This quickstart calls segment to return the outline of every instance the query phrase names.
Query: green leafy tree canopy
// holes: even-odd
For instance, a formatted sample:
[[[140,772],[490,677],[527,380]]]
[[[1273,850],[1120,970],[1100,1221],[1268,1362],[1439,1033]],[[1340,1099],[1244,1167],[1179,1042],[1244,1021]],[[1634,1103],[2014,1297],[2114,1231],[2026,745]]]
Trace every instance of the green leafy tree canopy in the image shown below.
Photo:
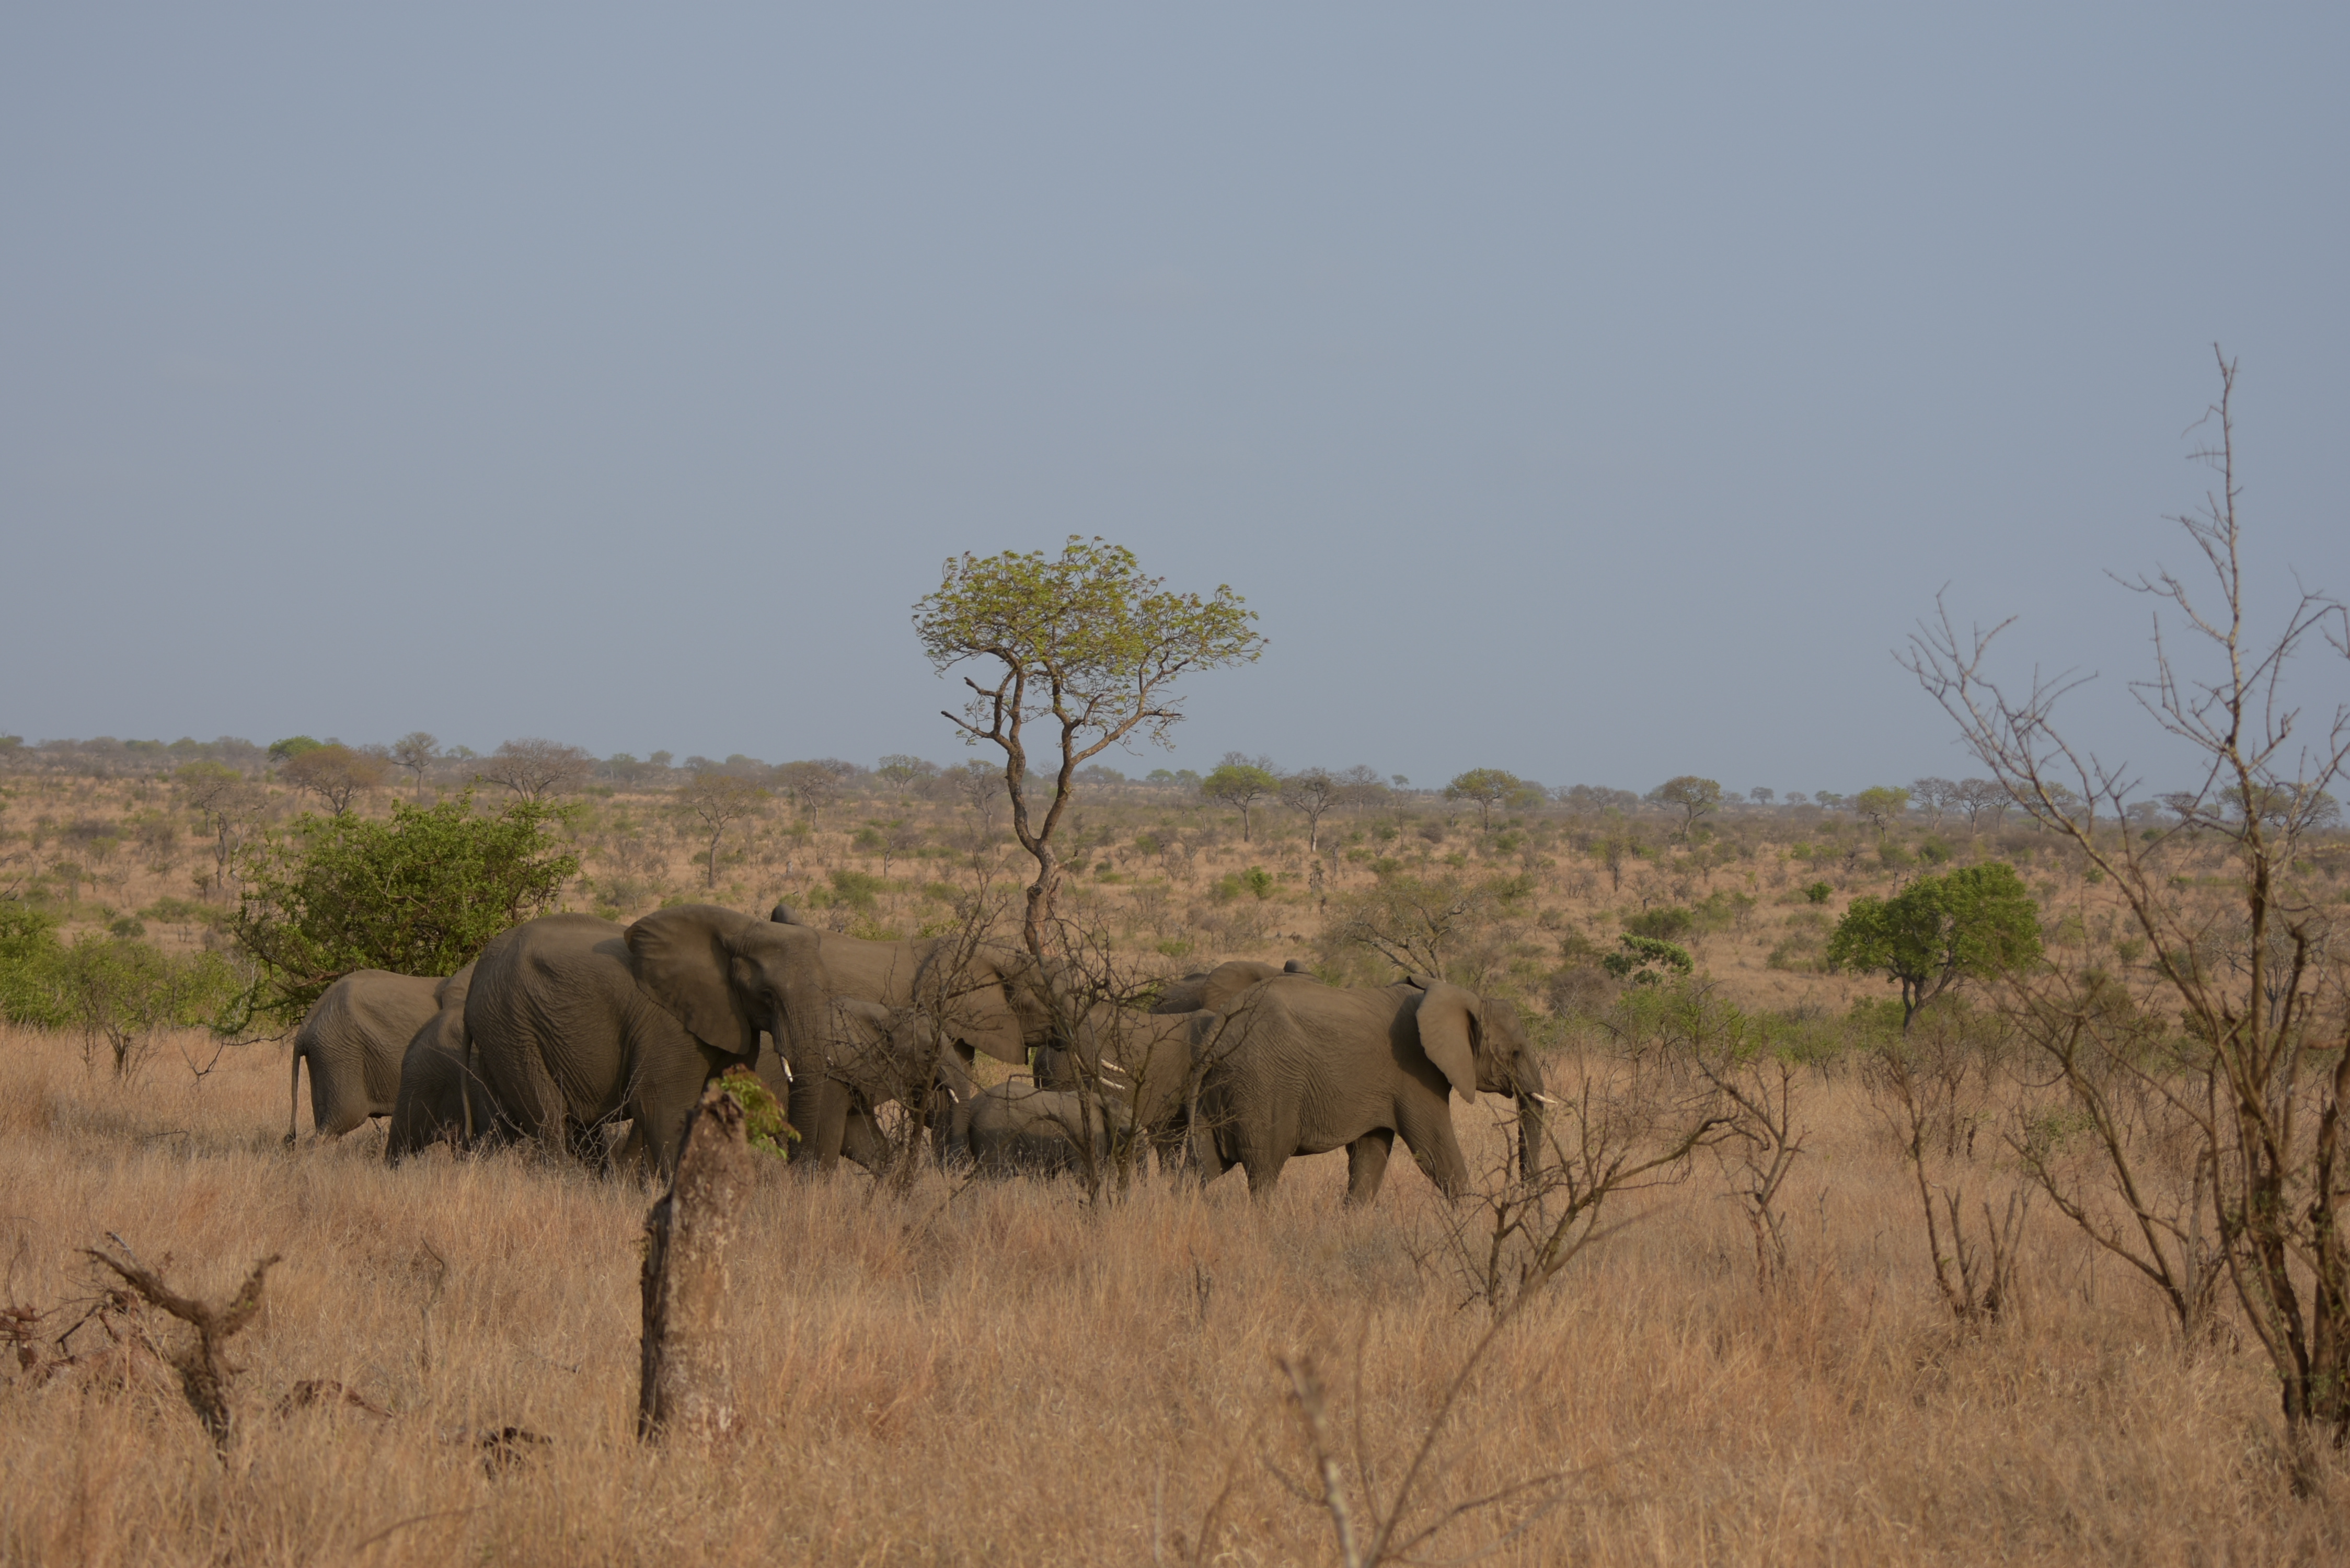
[[[1513,798],[1523,786],[1523,781],[1507,771],[1492,768],[1477,768],[1463,773],[1453,778],[1441,793],[1445,800],[1471,800],[1480,807],[1482,830],[1490,831],[1490,813],[1493,806]]]
[[[1199,788],[1202,797],[1232,805],[1243,814],[1243,843],[1251,840],[1251,820],[1253,804],[1279,792],[1281,781],[1273,771],[1258,763],[1228,759],[1201,780]]]
[[[1825,955],[1832,966],[1883,973],[1900,984],[1905,1032],[1920,1007],[1964,978],[1986,978],[2034,963],[2042,954],[2038,908],[2011,864],[1993,862],[1915,880],[1890,898],[1856,898],[1830,938]]]
[[[1678,810],[1682,813],[1681,834],[1685,838],[1690,831],[1697,817],[1717,811],[1722,800],[1722,788],[1717,781],[1692,775],[1677,775],[1649,792],[1646,798],[1649,803]]]
[[[1856,817],[1873,826],[1882,836],[1891,825],[1905,813],[1912,797],[1909,789],[1873,785],[1854,794],[1849,804]]]
[[[297,1020],[337,979],[365,967],[419,976],[447,975],[472,960],[494,935],[548,909],[579,862],[554,838],[567,812],[537,802],[518,800],[495,815],[478,815],[470,790],[430,806],[396,803],[390,820],[304,815],[286,836],[270,837],[251,855],[245,888],[232,929],[260,971],[243,1012],[287,1023]]]
[[[970,662],[983,666],[984,677],[963,676],[971,695],[961,713],[944,712],[972,744],[987,743],[1001,749],[1014,835],[1038,865],[1027,894],[1023,940],[1039,956],[1064,867],[1052,840],[1076,792],[1076,769],[1108,746],[1139,735],[1163,745],[1182,713],[1171,686],[1186,672],[1253,661],[1265,645],[1240,596],[1222,584],[1210,595],[1177,592],[1143,572],[1132,552],[1100,539],[1071,535],[1058,556],[1009,551],[985,557],[967,554],[945,562],[941,587],[914,606],[914,625],[924,653],[940,674]],[[1055,752],[1053,796],[1039,816],[1026,798],[1032,723]]]

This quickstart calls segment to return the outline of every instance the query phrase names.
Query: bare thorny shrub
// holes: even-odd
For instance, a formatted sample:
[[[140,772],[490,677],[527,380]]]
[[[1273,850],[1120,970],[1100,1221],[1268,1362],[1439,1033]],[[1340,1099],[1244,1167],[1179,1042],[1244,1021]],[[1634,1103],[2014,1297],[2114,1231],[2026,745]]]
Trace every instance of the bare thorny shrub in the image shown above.
[[[1543,1135],[1543,1157],[1532,1170],[1504,1149],[1440,1225],[1435,1242],[1413,1250],[1416,1262],[1445,1268],[1461,1293],[1461,1305],[1482,1307],[1489,1321],[1447,1382],[1437,1405],[1399,1463],[1384,1467],[1364,1423],[1366,1333],[1354,1347],[1350,1420],[1335,1410],[1315,1357],[1301,1350],[1276,1351],[1274,1359],[1309,1469],[1301,1478],[1267,1452],[1260,1460],[1288,1496],[1326,1516],[1340,1561],[1350,1568],[1393,1563],[1466,1561],[1499,1550],[1523,1535],[1564,1502],[1581,1469],[1539,1469],[1495,1486],[1470,1489],[1452,1482],[1456,1456],[1471,1450],[1461,1431],[1472,1421],[1471,1399],[1490,1355],[1580,1255],[1620,1227],[1602,1219],[1607,1200],[1685,1179],[1699,1148],[1736,1135],[1729,1130],[1754,1111],[1716,1089],[1706,1074],[1670,1069],[1659,1053],[1634,1053],[1583,1064],[1579,1084],[1554,1096]],[[1238,1460],[1202,1521],[1191,1561],[1207,1563]],[[1453,1532],[1481,1522],[1492,1527],[1490,1538],[1465,1554],[1449,1549]],[[1762,1105],[1763,1079],[1741,1081],[1738,1068],[1715,1064]],[[1788,1099],[1773,1100],[1770,1122],[1783,1136]],[[1431,1557],[1442,1542],[1449,1555]]]
[[[2278,1380],[2297,1488],[2313,1489],[2318,1434],[2338,1448],[2350,1438],[2350,1259],[2336,1218],[2350,1191],[2342,1122],[2350,1090],[2342,976],[2326,960],[2328,918],[2293,880],[2297,847],[2330,814],[2350,751],[2350,708],[2313,742],[2302,739],[2283,686],[2288,664],[2305,652],[2350,657],[2350,610],[2332,597],[2304,589],[2264,643],[2248,628],[2230,406],[2237,368],[2220,356],[2220,398],[2208,414],[2217,441],[2199,453],[2220,476],[2200,512],[2178,518],[2210,572],[2210,598],[2168,571],[2127,585],[2158,600],[2156,674],[2133,692],[2166,733],[2199,754],[2204,772],[2197,790],[2166,797],[2178,826],[2132,837],[2127,809],[2138,778],[2066,741],[2055,725],[2055,705],[2080,680],[2035,678],[2020,695],[2002,688],[1984,669],[2001,625],[1962,639],[1946,613],[1915,638],[1908,664],[1950,714],[1971,750],[2036,826],[2064,836],[2092,870],[2112,881],[2149,957],[2150,986],[2179,1018],[2177,1029],[2145,1014],[2153,998],[2116,1006],[2109,975],[2043,973],[2014,981],[2016,1011],[2091,1129],[2122,1224],[2085,1223],[2090,1234],[2157,1280],[2191,1293],[2198,1262],[2145,1182],[2151,1145],[2183,1138],[2199,1211],[2209,1213],[2219,1265]],[[2182,848],[2206,841],[2223,846],[2230,864],[2224,919],[2171,880]],[[2163,614],[2211,659],[2208,674],[2189,674],[2176,664]],[[2148,1141],[2116,1109],[2120,1087],[2170,1123]]]
[[[1871,1103],[1894,1136],[1915,1188],[1918,1209],[1938,1292],[1957,1322],[1970,1327],[2000,1318],[2014,1307],[2021,1245],[2030,1208],[2030,1188],[2011,1180],[1996,1212],[1989,1190],[1992,1177],[1974,1165],[1978,1135],[1999,1113],[1994,1096],[1999,1089],[1996,1020],[1979,1018],[1951,996],[1920,1011],[1909,1030],[1869,1052],[1862,1068]],[[1970,1190],[1969,1168],[1978,1171]]]
[[[1210,1035],[1195,1044],[1176,1027],[1177,1016],[1151,1014],[1171,975],[1166,959],[1120,947],[1106,923],[1063,916],[1052,922],[1049,998],[1056,1039],[1049,1078],[1070,1085],[1081,1109],[1063,1120],[1061,1130],[1076,1151],[1072,1169],[1090,1202],[1129,1193],[1156,1154],[1161,1175],[1196,1175],[1193,1140],[1211,1136],[1201,1105],[1201,1085],[1219,1058],[1234,1048],[1246,1033],[1243,1017],[1224,1017]]]

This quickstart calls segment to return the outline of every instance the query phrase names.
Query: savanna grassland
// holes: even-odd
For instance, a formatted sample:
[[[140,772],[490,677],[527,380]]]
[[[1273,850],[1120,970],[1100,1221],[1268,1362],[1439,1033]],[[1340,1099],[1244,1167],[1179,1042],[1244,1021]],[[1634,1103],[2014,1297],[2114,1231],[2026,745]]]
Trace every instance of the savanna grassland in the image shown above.
[[[1824,972],[1818,958],[1842,909],[1928,867],[2009,860],[2035,895],[2052,957],[2159,996],[2108,894],[2047,833],[1914,812],[1885,829],[1817,807],[1722,810],[1694,824],[1618,799],[1496,809],[1396,793],[1331,811],[1312,853],[1296,814],[1259,804],[1251,821],[1176,789],[1104,784],[1068,826],[1066,915],[1139,970],[1176,973],[1229,957],[1304,958],[1329,979],[1386,981],[1396,971],[1369,940],[1420,897],[1445,909],[1451,977],[1522,1004],[1544,1042],[1565,1154],[1647,1156],[1708,1127],[1690,1155],[1600,1202],[1591,1240],[1546,1287],[1518,1294],[1506,1106],[1454,1104],[1481,1188],[1456,1206],[1399,1160],[1375,1206],[1342,1210],[1337,1156],[1295,1161],[1271,1200],[1253,1205],[1237,1176],[1199,1190],[1154,1173],[1089,1197],[1078,1183],[763,1177],[738,1263],[734,1375],[745,1424],[711,1450],[635,1438],[639,1249],[650,1191],[515,1151],[384,1168],[379,1131],[282,1147],[286,1048],[167,1032],[122,1078],[72,1030],[0,1032],[0,1231],[16,1353],[0,1376],[0,1557],[24,1563],[1322,1563],[1340,1558],[1326,1485],[1360,1539],[1396,1511],[1417,1560],[1515,1563],[2331,1563],[2350,1555],[2350,1480],[2332,1455],[2295,1496],[2270,1369],[2228,1314],[2195,1334],[2129,1266],[2030,1193],[2024,1147],[2106,1214],[2094,1160],[1986,983],[1919,1017],[1922,1121],[1908,1121],[1882,1066],[1899,1019],[1883,979]],[[920,784],[866,780],[809,811],[776,799],[711,843],[668,790],[607,781],[574,795],[572,907],[627,918],[680,898],[768,907],[870,934],[936,928],[1023,872],[996,820]],[[9,774],[0,871],[67,924],[189,950],[221,944],[218,832],[168,779]],[[262,1314],[230,1344],[235,1432],[219,1459],[169,1368],[188,1330],[115,1291],[83,1252],[112,1237],[185,1292],[218,1301],[273,1253]],[[1600,964],[1631,926],[1688,949],[1694,984],[1627,985]],[[2225,847],[2182,840],[2171,872],[2177,898],[2223,898]],[[279,782],[254,779],[237,833],[265,834],[305,804]],[[2307,899],[2340,903],[2345,860],[2330,841],[2293,868]],[[2192,1187],[2192,1158],[2158,1147],[2144,1167],[2160,1185]],[[1965,1227],[1929,1245],[1920,1187]],[[1793,1152],[1758,1207],[1775,1116]],[[1725,1111],[1724,1083],[1762,1100],[1760,1118]],[[1955,1311],[1947,1282],[1961,1250],[1974,1272]]]

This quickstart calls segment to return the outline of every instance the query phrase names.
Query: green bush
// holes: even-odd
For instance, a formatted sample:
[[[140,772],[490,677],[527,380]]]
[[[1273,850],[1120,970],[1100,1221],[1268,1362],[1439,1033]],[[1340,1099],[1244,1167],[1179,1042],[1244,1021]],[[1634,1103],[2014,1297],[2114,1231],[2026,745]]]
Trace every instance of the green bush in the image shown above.
[[[870,911],[875,908],[877,896],[889,886],[884,879],[867,873],[843,868],[829,873],[833,903],[861,911]]]
[[[1276,887],[1275,877],[1260,867],[1250,867],[1244,870],[1225,874],[1211,889],[1211,898],[1220,903],[1232,901],[1244,894],[1251,895],[1261,901],[1269,898]]]
[[[1690,933],[1695,923],[1691,911],[1679,907],[1667,906],[1642,911],[1626,921],[1624,930],[1630,935],[1669,943]]]
[[[1620,940],[1622,950],[1602,958],[1602,966],[1611,976],[1639,985],[1659,985],[1667,971],[1685,976],[1693,971],[1693,961],[1686,950],[1668,941],[1634,934],[1625,934]]]
[[[364,967],[418,976],[447,975],[473,959],[492,936],[546,910],[579,866],[554,838],[568,809],[517,801],[494,816],[475,814],[471,791],[428,807],[397,802],[390,820],[305,815],[247,857],[247,887],[232,927],[240,946],[260,968],[238,1016],[224,1020],[224,1026],[241,1026],[247,1014],[293,1023],[339,977]]]
[[[193,1027],[212,1023],[242,991],[237,975],[224,956],[214,952],[168,953],[141,940],[120,936],[88,936],[78,940],[55,966],[56,986],[68,1025],[80,1029],[89,1044],[106,1044],[116,1076],[130,1077],[135,1071],[153,1032],[165,1027]]]
[[[40,1027],[59,1027],[68,1021],[59,990],[57,971],[66,951],[57,938],[55,917],[14,899],[0,901],[0,1016],[14,1023]]]
[[[1811,904],[1825,905],[1835,892],[1832,885],[1825,881],[1815,881],[1802,889],[1805,898]]]
[[[788,1160],[790,1143],[799,1141],[800,1135],[788,1124],[783,1106],[753,1070],[741,1064],[728,1067],[718,1081],[719,1086],[744,1110],[746,1141],[751,1148]]]

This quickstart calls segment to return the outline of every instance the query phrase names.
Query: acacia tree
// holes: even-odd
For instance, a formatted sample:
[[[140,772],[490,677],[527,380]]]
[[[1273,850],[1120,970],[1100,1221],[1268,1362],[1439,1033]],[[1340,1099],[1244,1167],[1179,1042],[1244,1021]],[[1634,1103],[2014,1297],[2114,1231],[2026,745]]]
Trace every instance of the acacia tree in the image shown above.
[[[1238,809],[1242,815],[1244,843],[1250,842],[1253,807],[1257,801],[1280,792],[1280,779],[1263,759],[1253,763],[1236,753],[1231,753],[1200,783],[1200,793],[1204,798],[1220,801]]]
[[[1882,972],[1900,985],[1905,1033],[1920,1008],[1963,979],[1989,977],[2018,970],[2039,960],[2042,951],[2037,907],[2012,866],[1995,862],[1916,879],[1891,898],[1856,898],[1828,941],[1825,955],[1832,966]]]
[[[347,813],[359,793],[381,784],[386,767],[382,760],[335,742],[306,750],[287,760],[281,771],[282,779],[318,796],[338,815]]]
[[[1442,794],[1446,800],[1470,800],[1479,806],[1481,816],[1481,831],[1490,831],[1490,814],[1492,806],[1509,799],[1523,788],[1523,783],[1517,776],[1503,770],[1489,768],[1476,768],[1456,776],[1445,787]]]
[[[482,778],[502,785],[526,802],[536,803],[590,775],[596,760],[579,748],[540,738],[524,738],[504,742],[478,770]]]
[[[1309,856],[1318,851],[1318,824],[1324,815],[1345,797],[1346,786],[1326,770],[1316,766],[1285,776],[1280,781],[1279,796],[1283,804],[1305,815],[1308,826]]]
[[[700,772],[676,792],[677,808],[696,819],[707,837],[705,863],[705,888],[716,888],[716,862],[723,839],[732,825],[755,815],[768,797],[767,791],[735,774]]]
[[[984,558],[969,554],[945,562],[941,586],[914,606],[914,625],[923,650],[940,674],[972,660],[989,664],[992,681],[963,676],[972,695],[961,713],[943,712],[971,743],[1000,748],[1014,835],[1037,863],[1025,899],[1022,936],[1030,951],[1040,956],[1063,869],[1053,838],[1076,791],[1076,769],[1109,746],[1139,735],[1162,745],[1182,713],[1170,687],[1187,671],[1254,661],[1265,644],[1241,597],[1221,584],[1210,597],[1168,590],[1122,546],[1072,535],[1057,557],[1008,551]],[[1040,817],[1027,799],[1030,724],[1045,730],[1046,745],[1057,752],[1051,796]]]
[[[972,759],[942,773],[946,786],[954,798],[972,808],[981,818],[980,836],[983,838],[993,832],[993,813],[1002,801],[1003,785],[995,771],[980,760]]]
[[[1857,818],[1873,826],[1882,838],[1893,822],[1898,819],[1905,811],[1911,797],[1908,790],[1885,786],[1873,786],[1858,792],[1851,800],[1851,808]]]
[[[2081,680],[2036,679],[2022,692],[2004,690],[1985,668],[1991,644],[2010,622],[1961,638],[1946,612],[1916,634],[1907,662],[2002,789],[2039,829],[2064,836],[2112,884],[2151,961],[2125,980],[2087,957],[2079,970],[2052,965],[2019,994],[2019,1017],[2081,1112],[2105,1170],[2105,1198],[2085,1199],[2024,1141],[2016,1144],[2032,1173],[2068,1218],[2169,1296],[2183,1325],[2197,1325],[2194,1254],[2215,1242],[2248,1326],[2277,1378],[2298,1491],[2319,1484],[2318,1435],[2340,1448],[2350,1437],[2350,1245],[2339,1220],[2350,1198],[2350,1153],[2342,1145],[2350,1100],[2350,1052],[2339,981],[2329,981],[2323,894],[2298,882],[2293,867],[2325,794],[2350,765],[2350,709],[2336,706],[2329,728],[2310,735],[2285,693],[2284,672],[2295,655],[2326,649],[2350,661],[2350,608],[2330,596],[2304,589],[2265,639],[2248,627],[2230,410],[2237,366],[2221,356],[2213,444],[2199,453],[2220,480],[2199,513],[2175,517],[2207,565],[2208,589],[2165,571],[2128,584],[2159,604],[2154,673],[2134,694],[2163,731],[2201,755],[2201,784],[2173,801],[2180,829],[2133,836],[2125,825],[2137,779],[2069,743],[2056,726],[2055,707]],[[2193,1152],[2195,1222],[2185,1225],[2147,1193],[2158,1185],[2121,1097],[2131,1093],[2163,1106]],[[2222,846],[2234,867],[2220,910],[2176,883],[2183,840]],[[2172,649],[2178,631],[2209,659],[2199,672],[2181,670]]]
[[[1929,828],[1939,828],[1945,810],[1959,804],[1959,785],[1952,780],[1933,776],[1916,779],[1910,787],[1911,797],[1926,811]]]
[[[1721,801],[1721,787],[1717,781],[1692,775],[1678,775],[1654,789],[1646,797],[1648,802],[1680,811],[1683,815],[1679,836],[1688,839],[1697,817],[1718,810]]]
[[[393,763],[413,774],[415,795],[421,800],[426,774],[442,756],[437,738],[430,732],[418,731],[407,733],[392,743],[389,751],[390,759]]]
[[[212,840],[216,870],[210,888],[224,899],[228,898],[244,832],[261,803],[258,790],[238,771],[217,762],[197,761],[182,764],[172,775],[183,791],[185,802],[198,812],[203,833]]]
[[[1950,798],[1952,805],[1965,812],[1970,832],[1978,826],[1981,815],[1990,810],[1996,820],[2008,803],[2008,795],[2000,785],[1988,779],[1970,778],[1957,783]]]
[[[807,815],[811,828],[818,827],[820,813],[837,800],[842,787],[839,774],[821,761],[799,761],[782,764],[774,771],[775,779],[794,805]]]

